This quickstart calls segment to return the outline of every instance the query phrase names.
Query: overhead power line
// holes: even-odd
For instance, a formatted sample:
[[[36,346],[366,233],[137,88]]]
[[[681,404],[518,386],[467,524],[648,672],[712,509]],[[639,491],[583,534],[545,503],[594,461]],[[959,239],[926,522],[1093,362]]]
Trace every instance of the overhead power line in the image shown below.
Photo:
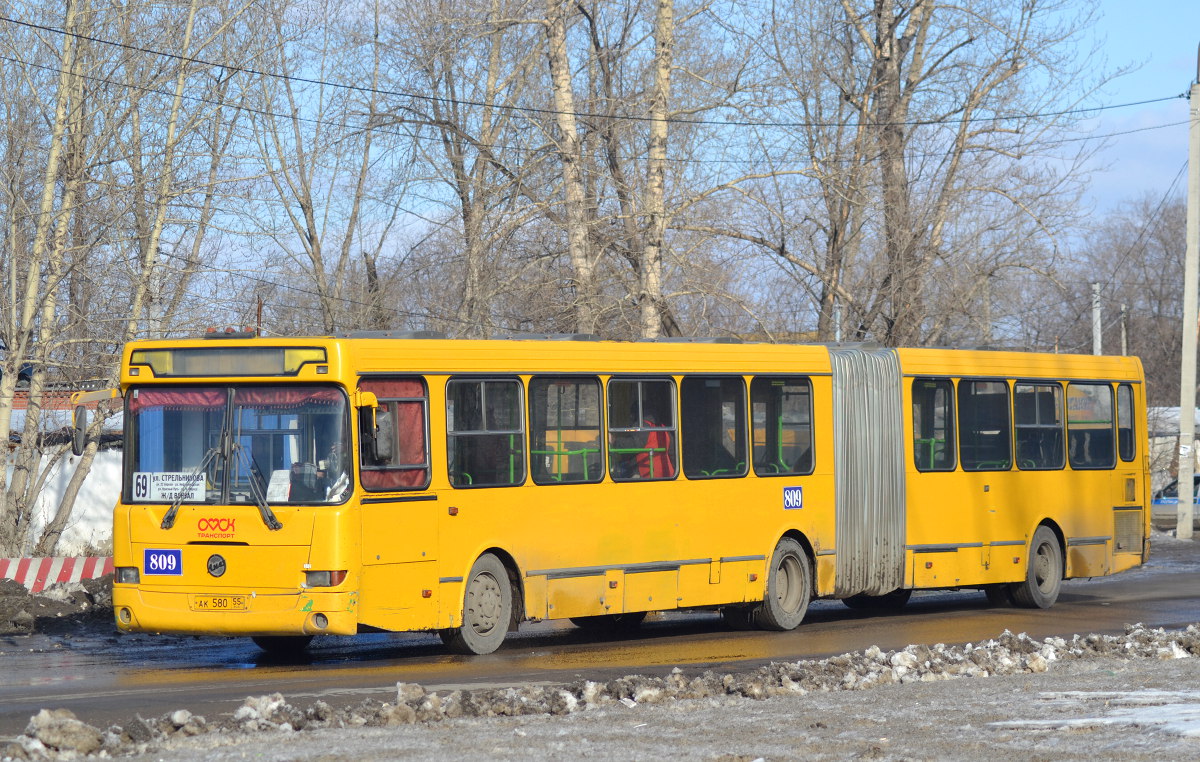
[[[230,107],[247,114],[275,119],[287,119],[317,126],[342,128],[346,127],[425,142],[442,143],[441,137],[421,135],[419,131],[400,131],[371,123],[369,118],[359,125],[350,125],[344,120],[319,119],[257,108],[241,103],[232,103],[185,93],[181,97],[188,101],[219,107]],[[1047,142],[1054,145],[1098,140],[1189,124],[1184,120],[1100,134],[1054,139]],[[92,75],[77,74],[82,80],[127,88],[166,97],[174,97],[173,92]],[[752,158],[720,159],[713,158],[671,157],[670,161],[678,163],[722,165],[747,165],[759,160]],[[524,153],[534,155],[546,153],[548,147],[534,148],[493,143],[477,143],[478,150]],[[60,67],[34,63],[0,54],[0,61],[58,74],[65,73]],[[424,120],[399,118],[391,124],[421,127],[438,127]],[[909,160],[943,156],[943,151],[907,153]],[[994,146],[964,148],[964,153],[984,153],[994,151]],[[823,163],[849,163],[857,160],[822,157],[818,160]],[[771,124],[755,123],[758,127],[787,126],[783,123]],[[636,160],[639,156],[617,156],[623,160]],[[1144,102],[1154,103],[1170,98]],[[1138,104],[1125,104],[1114,108]]]
[[[554,109],[439,97],[425,94],[375,88],[327,80],[271,72],[207,60],[115,41],[0,15],[0,20],[10,24],[185,63],[223,69],[227,71],[277,79],[294,83],[341,89],[371,95],[396,97],[449,105],[495,108],[514,112],[553,116],[569,113],[578,118],[644,122],[663,121],[668,123],[692,125],[794,128],[816,127],[895,126],[928,126],[962,123],[955,119],[932,119],[895,122],[872,122],[868,123],[755,121],[740,119],[698,119],[668,118],[659,120],[649,116],[607,114],[588,112],[564,112]],[[1187,92],[1176,95],[1125,103],[1024,114],[982,116],[965,120],[969,123],[1000,122],[1022,119],[1034,119],[1061,116],[1084,116],[1104,111],[1148,105],[1187,98]]]

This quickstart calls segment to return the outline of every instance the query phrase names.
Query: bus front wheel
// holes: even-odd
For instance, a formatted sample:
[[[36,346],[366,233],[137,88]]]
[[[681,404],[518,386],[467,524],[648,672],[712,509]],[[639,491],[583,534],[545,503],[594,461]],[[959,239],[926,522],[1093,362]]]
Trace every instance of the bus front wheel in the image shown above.
[[[1024,582],[1014,584],[1010,589],[1013,600],[1019,607],[1047,609],[1054,604],[1059,594],[1063,577],[1063,560],[1062,551],[1055,533],[1046,526],[1039,526],[1034,535],[1030,548],[1026,578]]]
[[[484,554],[473,565],[465,589],[461,627],[443,630],[439,633],[443,641],[451,651],[464,654],[482,655],[494,652],[504,640],[512,618],[513,596],[512,588],[508,573],[502,562],[493,554]]]
[[[755,623],[762,629],[780,631],[792,630],[798,626],[804,618],[811,598],[812,582],[811,564],[807,552],[796,540],[785,536],[776,546],[768,571],[767,589],[765,599],[755,612]]]

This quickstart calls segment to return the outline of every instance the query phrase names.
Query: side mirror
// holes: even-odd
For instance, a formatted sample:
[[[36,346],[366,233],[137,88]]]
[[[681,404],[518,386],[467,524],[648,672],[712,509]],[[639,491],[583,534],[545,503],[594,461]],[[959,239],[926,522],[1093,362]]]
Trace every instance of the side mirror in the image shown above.
[[[390,462],[393,456],[394,422],[390,413],[385,406],[381,406],[374,392],[360,391],[356,392],[355,404],[359,408],[362,421],[361,432],[361,445],[364,451],[364,459],[369,458],[376,466]]]
[[[393,460],[393,443],[395,439],[395,428],[393,415],[385,409],[375,409],[375,425],[373,431],[373,448],[376,462],[380,464],[389,463]]]
[[[87,431],[89,424],[89,412],[86,406],[82,405],[78,405],[73,409],[72,422],[72,435],[71,446],[74,456],[81,456],[87,444]]]

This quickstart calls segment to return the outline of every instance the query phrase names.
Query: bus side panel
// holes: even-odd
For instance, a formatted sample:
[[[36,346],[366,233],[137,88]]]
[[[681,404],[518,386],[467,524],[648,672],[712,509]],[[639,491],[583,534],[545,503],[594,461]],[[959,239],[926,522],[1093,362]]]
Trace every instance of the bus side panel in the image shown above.
[[[364,625],[390,630],[427,630],[439,626],[438,600],[441,590],[437,563],[439,519],[446,509],[439,501],[427,499],[431,495],[410,495],[391,502],[364,503],[361,507],[361,578],[359,619]]]
[[[1104,576],[1111,572],[1109,563],[1111,555],[1108,551],[1108,544],[1103,545],[1079,545],[1067,547],[1066,568],[1066,578]]]
[[[361,572],[359,622],[366,626],[395,631],[434,629],[437,625],[438,609],[434,593],[439,590],[437,565],[435,561],[364,565]]]
[[[612,613],[619,613],[623,610],[622,597],[619,588],[609,595],[605,585],[605,574],[580,577],[547,579],[547,604],[545,618],[581,617]]]

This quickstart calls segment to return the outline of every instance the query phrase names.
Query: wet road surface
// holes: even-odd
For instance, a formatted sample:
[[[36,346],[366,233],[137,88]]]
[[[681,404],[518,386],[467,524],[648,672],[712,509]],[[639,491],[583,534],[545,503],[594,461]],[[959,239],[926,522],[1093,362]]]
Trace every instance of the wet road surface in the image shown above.
[[[613,640],[560,623],[525,625],[497,653],[483,657],[447,656],[435,635],[381,635],[317,639],[302,660],[282,661],[262,653],[247,639],[127,636],[105,629],[70,634],[0,638],[0,739],[21,733],[30,716],[42,708],[70,708],[84,721],[102,727],[138,716],[153,717],[183,707],[214,720],[233,711],[245,696],[279,692],[299,706],[320,699],[335,705],[356,704],[365,698],[393,700],[396,682],[418,682],[430,690],[610,679],[631,673],[664,674],[677,665],[686,671],[750,669],[765,662],[817,658],[878,645],[887,651],[915,643],[966,643],[994,638],[1006,629],[1036,637],[1122,632],[1128,622],[1170,628],[1200,622],[1200,576],[1189,548],[1188,563],[1155,564],[1110,578],[1066,583],[1057,605],[1046,611],[989,608],[981,591],[916,594],[901,614],[879,616],[853,612],[837,602],[816,602],[801,628],[789,633],[731,631],[715,613],[673,614],[647,621],[638,632]]]

